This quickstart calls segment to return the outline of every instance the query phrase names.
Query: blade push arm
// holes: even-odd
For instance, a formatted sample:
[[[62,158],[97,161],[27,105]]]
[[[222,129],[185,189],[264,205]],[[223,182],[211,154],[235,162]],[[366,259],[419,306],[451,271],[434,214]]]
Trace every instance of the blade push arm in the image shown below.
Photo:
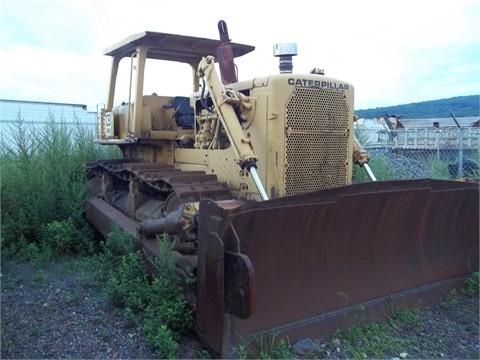
[[[208,87],[209,93],[219,118],[234,150],[238,163],[242,169],[247,169],[251,174],[263,200],[268,200],[268,197],[261,182],[256,170],[256,163],[258,158],[253,149],[251,141],[245,134],[238,117],[233,106],[236,105],[247,107],[251,106],[245,96],[232,89],[225,89],[214,67],[214,56],[207,56],[202,59],[199,64],[197,73],[200,78],[205,78],[205,82]]]
[[[370,168],[367,162],[371,159],[370,158],[367,152],[363,148],[359,141],[358,140],[354,134],[353,136],[353,162],[358,164],[365,169],[365,171],[370,180],[375,181],[377,180],[375,176]]]

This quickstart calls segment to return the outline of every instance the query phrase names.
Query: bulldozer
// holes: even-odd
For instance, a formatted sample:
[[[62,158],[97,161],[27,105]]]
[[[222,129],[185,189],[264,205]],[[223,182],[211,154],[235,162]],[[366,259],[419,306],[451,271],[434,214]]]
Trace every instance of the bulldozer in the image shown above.
[[[85,205],[87,220],[106,238],[115,225],[135,238],[139,246],[151,254],[158,255],[158,244],[165,236],[173,243],[179,276],[195,315],[195,332],[212,354],[219,357],[232,357],[237,346],[271,334],[290,343],[308,337],[317,337],[349,324],[347,320],[363,309],[366,320],[376,320],[395,306],[408,307],[438,301],[452,289],[461,286],[472,271],[478,270],[479,208],[479,187],[476,183],[432,179],[377,181],[368,165],[369,157],[354,135],[354,87],[350,83],[324,75],[324,70],[294,74],[292,58],[297,55],[296,43],[274,44],[273,55],[279,58],[279,73],[239,81],[235,60],[253,51],[254,46],[231,42],[226,24],[223,20],[218,22],[219,40],[147,31],[133,35],[104,51],[112,60],[107,101],[98,108],[98,144],[119,146],[123,159],[97,161],[87,165],[90,193]],[[190,96],[144,94],[144,82],[149,79],[147,63],[153,62],[177,62],[190,65],[192,79]],[[115,93],[119,90],[118,71],[122,60],[128,64],[129,78],[127,86],[128,100],[114,105]],[[372,181],[356,184],[353,179],[354,164],[366,170]],[[194,284],[186,279],[192,274],[197,278]]]

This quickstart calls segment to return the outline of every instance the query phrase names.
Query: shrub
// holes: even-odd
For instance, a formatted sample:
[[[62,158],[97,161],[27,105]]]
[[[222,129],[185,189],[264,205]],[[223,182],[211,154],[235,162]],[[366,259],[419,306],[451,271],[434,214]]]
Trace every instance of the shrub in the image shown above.
[[[429,175],[430,178],[437,179],[448,179],[449,177],[448,164],[446,161],[435,159],[434,159],[430,162],[429,166],[430,170]]]
[[[370,160],[368,164],[373,172],[377,180],[389,180],[394,178],[390,162],[386,156],[381,155],[375,157]],[[353,168],[353,178],[356,183],[369,182],[371,181],[362,167],[357,164],[355,164]]]
[[[123,257],[128,255],[134,251],[134,239],[127,233],[123,231],[117,226],[113,224],[111,231],[109,235],[103,245],[104,254],[103,259],[107,264],[111,268],[115,268],[122,259]]]
[[[174,356],[178,348],[178,341],[180,333],[190,330],[193,324],[193,317],[176,274],[175,257],[173,250],[173,245],[165,235],[159,244],[159,257],[153,258],[141,251],[133,251],[133,244],[131,238],[126,234],[114,229],[105,244],[105,255],[110,269],[106,289],[108,297],[113,304],[124,309],[125,316],[131,321],[143,328],[149,341],[155,348],[161,358],[170,358]],[[147,272],[146,264],[153,268],[152,272]]]
[[[63,255],[80,250],[84,253],[89,251],[89,247],[85,245],[85,241],[77,242],[82,238],[91,237],[83,217],[84,202],[87,194],[86,174],[86,163],[101,158],[118,156],[119,152],[112,152],[112,148],[101,148],[92,141],[96,135],[77,119],[75,130],[61,119],[57,122],[51,114],[43,126],[25,122],[19,112],[15,125],[8,129],[11,143],[1,142],[0,167],[2,172],[1,191],[2,210],[1,214],[2,252],[8,255],[19,254],[26,245],[35,242],[40,249],[42,240],[48,249],[54,249]],[[71,238],[64,234],[73,228],[77,229]],[[22,243],[20,239],[26,240],[27,244]]]
[[[463,289],[462,288],[463,293],[467,295],[472,297],[480,295],[479,294],[479,288],[480,274],[477,270],[477,272],[472,273],[467,279]]]
[[[73,222],[72,218],[58,221],[56,220],[43,225],[40,230],[40,244],[44,251],[49,251],[55,256],[61,257],[72,256],[76,254],[85,255],[91,254],[93,251],[93,240],[88,231],[88,228],[80,229]]]
[[[289,347],[284,339],[277,340],[277,334],[276,333],[266,336],[258,336],[253,340],[253,344],[248,345],[244,344],[239,346],[237,352],[240,359],[291,359],[293,354],[289,349]]]
[[[115,305],[130,309],[137,313],[145,309],[147,305],[148,290],[148,281],[147,276],[142,266],[138,252],[133,252],[121,257],[119,265],[111,270],[109,278],[106,287],[107,294],[109,298]]]

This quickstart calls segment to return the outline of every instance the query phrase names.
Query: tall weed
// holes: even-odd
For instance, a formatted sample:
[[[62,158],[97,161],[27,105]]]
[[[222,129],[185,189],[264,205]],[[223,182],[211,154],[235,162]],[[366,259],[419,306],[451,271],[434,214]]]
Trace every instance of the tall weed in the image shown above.
[[[83,216],[83,207],[87,192],[85,173],[87,162],[106,157],[115,157],[119,154],[106,147],[102,148],[92,143],[95,136],[94,131],[89,129],[76,118],[76,124],[74,128],[62,119],[58,121],[50,114],[43,125],[26,122],[19,111],[15,124],[8,129],[10,142],[2,141],[0,151],[1,187],[1,239],[2,255],[18,255],[25,249],[25,245],[36,243],[38,248],[47,247],[51,250],[59,250],[61,255],[66,255],[64,244],[52,244],[53,239],[73,244],[67,252],[79,250],[81,248],[83,252],[89,248],[86,243],[91,241]],[[74,228],[70,239],[66,240],[67,233]],[[51,235],[56,231],[58,235]],[[83,233],[78,235],[77,230]],[[83,246],[77,243],[84,242]]]
[[[159,257],[153,258],[140,251],[127,252],[130,242],[127,235],[123,234],[117,230],[113,230],[106,242],[105,247],[106,264],[110,264],[106,290],[108,297],[112,303],[123,309],[125,316],[136,325],[143,328],[149,341],[154,347],[161,358],[174,358],[178,349],[178,342],[180,333],[191,329],[193,324],[193,317],[176,274],[175,257],[172,244],[167,237],[163,238],[159,245]],[[151,264],[153,270],[147,273],[145,263]]]
[[[240,359],[292,359],[293,354],[290,350],[289,347],[284,339],[277,339],[277,333],[266,335],[260,335],[255,337],[252,344],[243,344],[238,347],[237,352]]]
[[[479,295],[480,279],[480,274],[477,270],[476,272],[474,272],[468,277],[462,290],[462,293],[466,294],[468,296],[474,297]]]
[[[393,179],[393,171],[390,163],[387,157],[382,155],[371,159],[368,163],[375,176],[378,180],[389,180]],[[354,182],[358,183],[367,182],[371,181],[363,168],[359,165],[355,164],[353,168],[353,172]]]
[[[446,161],[437,159],[433,159],[429,164],[429,177],[433,179],[449,179],[448,163]]]

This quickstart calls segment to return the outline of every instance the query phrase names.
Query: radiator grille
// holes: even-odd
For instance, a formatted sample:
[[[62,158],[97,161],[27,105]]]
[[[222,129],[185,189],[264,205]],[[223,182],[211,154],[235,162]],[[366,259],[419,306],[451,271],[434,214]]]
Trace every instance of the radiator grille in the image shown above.
[[[285,178],[285,195],[292,195],[322,189],[345,185],[347,182],[348,166],[349,110],[343,91],[330,91],[312,88],[296,88],[286,106],[286,160],[287,164]]]

